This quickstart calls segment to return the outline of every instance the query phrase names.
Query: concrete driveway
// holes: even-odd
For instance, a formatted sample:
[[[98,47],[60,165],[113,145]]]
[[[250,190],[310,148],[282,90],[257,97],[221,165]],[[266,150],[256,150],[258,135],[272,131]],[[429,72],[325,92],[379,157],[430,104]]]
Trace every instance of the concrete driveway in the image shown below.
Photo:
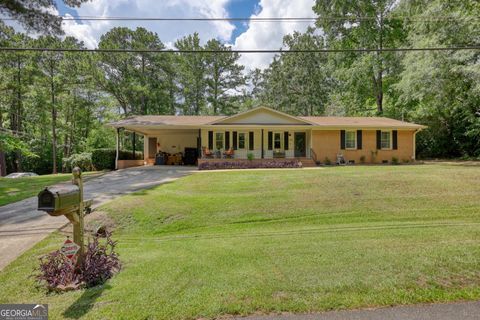
[[[69,221],[62,217],[51,217],[44,212],[37,211],[37,198],[34,197],[0,207],[0,270],[25,251],[44,238],[50,233],[65,225]],[[198,170],[196,167],[166,166],[146,166],[125,169],[106,173],[99,177],[88,180],[84,185],[84,199],[94,199],[94,208],[119,196],[174,180]]]

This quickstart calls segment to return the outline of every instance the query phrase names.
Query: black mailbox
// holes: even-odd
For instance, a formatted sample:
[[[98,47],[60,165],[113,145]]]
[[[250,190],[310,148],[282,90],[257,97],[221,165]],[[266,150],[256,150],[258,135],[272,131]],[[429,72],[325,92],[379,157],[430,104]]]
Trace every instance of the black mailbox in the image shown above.
[[[55,216],[62,215],[69,210],[79,206],[81,200],[80,197],[80,188],[76,185],[54,185],[56,186],[47,187],[42,191],[38,195],[38,210],[46,211],[49,215]]]

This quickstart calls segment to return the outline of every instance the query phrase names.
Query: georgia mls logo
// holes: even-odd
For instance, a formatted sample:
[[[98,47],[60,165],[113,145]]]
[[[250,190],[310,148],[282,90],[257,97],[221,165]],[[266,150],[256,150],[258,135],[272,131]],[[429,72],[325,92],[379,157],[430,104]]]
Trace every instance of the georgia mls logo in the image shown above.
[[[48,304],[0,304],[0,320],[44,320],[48,319]]]

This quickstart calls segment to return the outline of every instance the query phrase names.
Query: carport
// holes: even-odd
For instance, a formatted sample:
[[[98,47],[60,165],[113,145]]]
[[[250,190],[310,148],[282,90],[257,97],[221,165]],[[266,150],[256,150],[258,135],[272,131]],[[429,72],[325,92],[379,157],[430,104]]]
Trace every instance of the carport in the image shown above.
[[[153,165],[157,154],[179,155],[192,154],[196,158],[201,156],[201,134],[200,130],[203,125],[221,117],[209,116],[179,116],[157,115],[146,115],[144,116],[134,116],[107,124],[116,129],[116,169],[120,169],[137,166],[148,165]],[[120,136],[126,132],[130,132],[135,135],[141,135],[144,137],[143,142],[143,160],[128,160],[120,159]],[[133,137],[133,149],[137,150],[135,143],[136,139]]]

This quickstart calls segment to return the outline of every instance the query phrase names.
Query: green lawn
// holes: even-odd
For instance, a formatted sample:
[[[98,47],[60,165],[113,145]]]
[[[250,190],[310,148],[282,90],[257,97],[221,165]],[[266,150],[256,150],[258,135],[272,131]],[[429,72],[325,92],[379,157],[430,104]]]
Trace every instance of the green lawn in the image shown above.
[[[72,177],[71,173],[66,174],[55,174],[21,178],[12,179],[8,178],[0,178],[0,206],[1,206],[18,201],[37,195],[44,187],[54,184],[70,180]],[[87,172],[83,175],[89,175],[96,172]]]
[[[36,261],[35,257],[59,247],[63,239],[58,233],[53,235],[22,256],[0,273],[0,303],[49,303],[51,318],[120,319],[184,319],[211,318],[226,314],[248,314],[256,312],[304,312],[426,302],[480,299],[480,166],[419,165],[415,166],[360,166],[313,169],[218,172],[201,172],[153,189],[123,197],[103,207],[118,224],[115,234],[124,269],[104,286],[82,291],[46,295],[44,290],[35,288],[33,279],[28,277]]]

